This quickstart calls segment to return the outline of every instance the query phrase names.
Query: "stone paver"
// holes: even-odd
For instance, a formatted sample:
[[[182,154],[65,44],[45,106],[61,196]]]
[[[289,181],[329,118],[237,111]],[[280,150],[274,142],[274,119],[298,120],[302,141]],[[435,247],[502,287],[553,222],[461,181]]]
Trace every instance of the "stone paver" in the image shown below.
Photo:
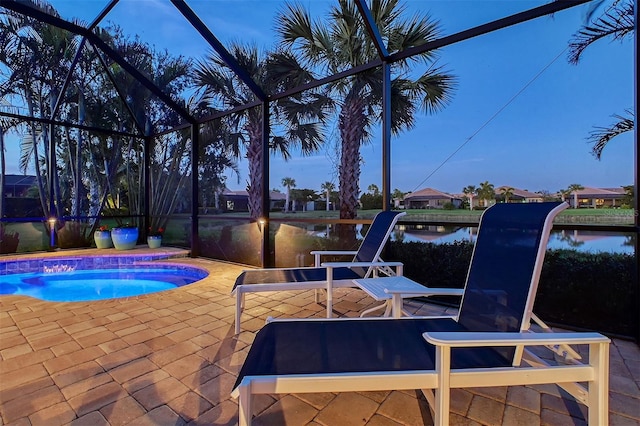
[[[197,283],[171,291],[124,299],[91,302],[53,303],[17,296],[0,296],[0,425],[155,425],[233,425],[237,423],[238,408],[230,393],[256,332],[263,326],[267,317],[324,317],[325,303],[315,304],[313,291],[266,293],[247,296],[241,335],[233,334],[234,298],[229,294],[235,278],[244,267],[199,259],[180,259],[184,263],[196,264],[210,271],[210,277]],[[418,391],[394,391],[390,392],[321,393],[286,395],[257,395],[254,399],[254,425],[351,425],[384,426],[433,424],[426,398]],[[586,408],[553,384],[522,387],[495,387],[452,390],[450,425],[538,424],[545,425],[585,425]],[[612,425],[640,425],[640,348],[633,342],[615,340],[611,348],[610,391],[610,419]],[[338,289],[335,293],[335,310],[343,316],[352,317],[375,303],[358,290]],[[413,313],[434,315],[454,312],[437,306],[408,301],[407,309]]]

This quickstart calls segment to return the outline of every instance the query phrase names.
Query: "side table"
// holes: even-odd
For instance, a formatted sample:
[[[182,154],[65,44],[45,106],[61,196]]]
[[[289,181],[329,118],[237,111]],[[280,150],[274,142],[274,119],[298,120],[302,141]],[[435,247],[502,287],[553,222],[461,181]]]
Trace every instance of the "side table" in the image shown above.
[[[385,300],[385,316],[389,316],[389,312],[395,318],[400,318],[402,314],[403,299],[413,297],[438,295],[449,296],[459,296],[463,294],[463,289],[444,288],[432,289],[403,276],[396,276],[392,277],[386,277],[359,279],[353,279],[354,284],[360,288],[377,301]],[[362,313],[361,317],[367,313],[382,307],[376,307]]]

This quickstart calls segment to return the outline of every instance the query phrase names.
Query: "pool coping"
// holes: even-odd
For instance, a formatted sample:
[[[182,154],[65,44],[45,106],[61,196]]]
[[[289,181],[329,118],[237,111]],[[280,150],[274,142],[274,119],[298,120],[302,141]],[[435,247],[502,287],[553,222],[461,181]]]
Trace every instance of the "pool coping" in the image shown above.
[[[7,256],[0,258],[0,275],[35,272],[60,272],[81,269],[102,269],[112,267],[129,266],[145,262],[164,261],[187,257],[190,252],[187,250],[169,247],[165,247],[158,249],[150,249],[146,246],[139,246],[132,250],[120,251],[113,249],[93,249],[60,251]]]

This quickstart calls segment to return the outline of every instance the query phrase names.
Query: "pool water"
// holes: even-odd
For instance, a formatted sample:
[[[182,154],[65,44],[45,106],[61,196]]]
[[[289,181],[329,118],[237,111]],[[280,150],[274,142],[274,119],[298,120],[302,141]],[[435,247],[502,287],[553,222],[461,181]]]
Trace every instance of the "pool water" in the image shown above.
[[[65,302],[102,300],[135,296],[173,289],[192,283],[205,277],[209,274],[201,269],[190,267],[141,267],[129,266],[125,268],[113,269],[95,269],[87,270],[77,269],[73,271],[35,272],[0,275],[0,295],[24,295],[47,301]]]

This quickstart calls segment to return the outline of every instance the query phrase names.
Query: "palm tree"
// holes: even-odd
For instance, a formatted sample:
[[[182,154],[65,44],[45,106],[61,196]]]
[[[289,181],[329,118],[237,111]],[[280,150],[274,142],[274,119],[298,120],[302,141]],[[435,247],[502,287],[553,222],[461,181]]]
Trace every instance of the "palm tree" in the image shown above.
[[[10,91],[21,96],[30,116],[39,117],[48,117],[58,95],[57,86],[64,78],[70,63],[69,59],[77,47],[78,37],[66,31],[11,11],[3,11],[0,20],[0,62],[12,72],[2,86],[2,95]],[[49,138],[54,136],[49,134],[46,126],[29,123],[27,127],[28,136],[23,139],[20,163],[22,169],[26,169],[32,158],[43,212],[50,210],[47,201],[49,193],[56,197],[58,206],[62,205],[55,164],[49,164]],[[56,10],[46,2],[34,1],[32,7],[54,16],[59,16]],[[52,189],[47,178],[51,173],[56,180]]]
[[[285,212],[289,212],[289,207],[291,188],[295,188],[296,184],[295,179],[288,177],[282,178],[282,186],[286,187],[286,195],[285,208]]]
[[[367,189],[368,192],[372,195],[376,196],[380,195],[380,191],[378,186],[374,184],[370,184]]]
[[[634,0],[614,0],[611,5],[599,16],[591,22],[591,17],[598,7],[605,2],[600,0],[592,6],[587,23],[575,34],[569,44],[569,63],[578,64],[582,54],[588,46],[601,39],[610,38],[621,41],[627,38],[634,38]],[[615,122],[609,126],[605,127],[596,126],[587,139],[593,144],[592,152],[597,159],[601,158],[602,152],[609,141],[618,135],[634,129],[634,109],[625,109],[625,115],[614,114]]]
[[[473,198],[477,193],[478,190],[475,185],[469,185],[463,189],[463,193],[469,198],[469,209],[473,211]]]
[[[634,197],[635,199],[634,190],[634,185],[626,185],[628,186],[623,186],[623,188],[625,192],[625,194],[622,200],[623,204],[627,205],[628,206],[633,206],[634,204]]]
[[[315,201],[318,197],[318,195],[315,190],[306,188],[305,188],[298,190],[298,195],[303,205],[303,211],[307,211],[309,203]]]
[[[25,169],[33,160],[43,209],[48,211],[46,199],[55,196],[58,213],[98,218],[103,208],[120,193],[126,193],[126,206],[131,214],[141,214],[143,200],[138,189],[143,182],[142,149],[139,140],[93,133],[56,126],[51,134],[47,126],[30,123],[22,143],[21,168]],[[8,86],[25,104],[29,115],[50,117],[60,84],[68,72],[80,38],[64,30],[21,16],[9,19],[11,12],[1,12],[0,17],[0,60],[12,73],[0,89],[3,94]],[[105,74],[94,50],[82,49],[68,87],[62,98],[63,104],[55,115],[58,119],[99,128],[133,130],[133,119],[114,87],[114,83],[120,87],[138,121],[152,133],[178,125],[178,117],[152,96],[146,88],[120,67],[109,67],[113,80]],[[184,190],[190,163],[189,132],[176,132],[171,136],[163,136],[152,149],[151,166],[150,208],[153,217],[168,217],[178,202],[184,202]],[[157,52],[148,45],[126,37],[117,26],[106,29],[96,28],[103,40],[122,55],[126,61],[141,69],[169,96],[176,97],[183,91],[190,63],[183,58],[172,57],[166,52]],[[49,165],[48,140],[56,137],[56,163]],[[86,237],[97,225],[97,218],[84,234],[70,237]],[[54,177],[54,186],[50,189],[48,175]],[[162,222],[151,226],[165,227]],[[55,10],[46,10],[56,16]]]
[[[506,187],[501,187],[500,190],[501,195],[504,197],[504,202],[507,203],[509,202],[509,198],[514,194],[514,188],[512,187],[508,187],[504,186]]]
[[[321,185],[321,189],[326,193],[326,211],[330,211],[330,196],[333,191],[335,191],[335,186],[332,182],[326,181]]]
[[[93,163],[104,164],[105,179],[96,165],[91,175],[82,179],[92,181],[90,211],[105,205],[115,210],[118,190],[127,195],[125,206],[132,215],[141,214],[144,201],[142,197],[145,172],[149,173],[150,185],[146,190],[149,194],[150,225],[153,229],[166,228],[169,215],[182,205],[188,204],[190,195],[186,190],[191,162],[191,135],[188,128],[151,139],[151,153],[149,167],[146,171],[141,167],[143,156],[141,141],[131,138],[113,137],[105,138],[93,136],[85,142],[81,159],[97,159]],[[80,98],[86,106],[87,123],[97,127],[114,126],[126,129],[135,129],[134,119],[148,134],[155,134],[179,124],[179,118],[176,113],[168,109],[138,81],[119,67],[114,67],[112,71],[113,80],[129,103],[133,116],[128,111],[107,76],[100,74],[95,77],[84,69],[89,59],[81,61],[77,83]],[[187,83],[192,64],[184,58],[173,56],[166,51],[158,51],[151,46],[126,36],[119,27],[110,27],[104,30],[103,38],[130,63],[135,64],[165,93],[175,99],[179,98]],[[234,167],[224,141],[209,125],[201,126],[200,161],[197,172],[207,189],[200,192],[200,202],[215,198],[215,193],[224,184],[218,178],[224,169]],[[187,108],[191,110],[201,109],[200,103],[192,98]],[[103,183],[103,195],[99,195],[95,183]],[[203,111],[195,111],[201,116]],[[81,142],[79,135],[77,143]]]
[[[582,185],[578,184],[572,184],[568,186],[567,190],[569,194],[573,194],[574,199],[574,203],[573,207],[578,209],[578,197],[577,192],[585,188]]]
[[[21,123],[18,119],[0,116],[0,188],[4,188],[5,186],[6,167],[5,152],[4,135],[11,129],[18,127]],[[0,110],[11,112],[17,111],[17,108],[12,105],[2,97],[0,97]],[[5,197],[4,191],[0,189],[0,217],[4,217],[5,207],[4,201]]]
[[[228,120],[223,119],[219,119],[201,126],[201,137],[202,143],[199,144],[199,161],[200,199],[206,212],[212,198],[216,212],[220,212],[220,196],[226,188],[226,181],[227,177],[224,173],[227,169],[239,176],[237,165],[233,159],[233,139],[228,139],[232,132],[228,129]]]
[[[287,4],[284,11],[277,17],[276,29],[284,48],[297,54],[308,69],[323,73],[334,74],[378,59],[378,54],[368,34],[362,18],[353,0],[341,0],[330,10],[328,22],[314,21],[302,5]],[[358,202],[360,170],[360,146],[370,140],[372,126],[380,122],[383,72],[378,68],[333,82],[327,85],[338,105],[337,119],[341,142],[339,174],[340,219],[351,219],[356,216]],[[456,80],[435,64],[435,51],[430,52],[391,64],[395,77],[391,82],[392,102],[391,127],[394,134],[414,126],[414,114],[419,106],[429,113],[440,111],[448,102]],[[391,53],[396,52],[434,40],[440,33],[438,24],[427,16],[415,15],[407,20],[402,15],[404,7],[398,0],[371,1],[371,13],[379,30],[387,43],[387,50]],[[409,76],[409,63],[424,61],[428,70],[415,80]]]
[[[279,152],[286,159],[290,158],[289,149],[292,144],[298,144],[304,156],[317,150],[323,138],[320,129],[320,123],[324,118],[324,109],[331,100],[313,93],[304,93],[291,98],[285,98],[271,103],[271,129],[286,129],[282,135],[270,135],[270,148]],[[275,93],[309,82],[311,78],[310,74],[302,70],[295,58],[287,52],[280,52],[261,54],[255,46],[246,46],[234,43],[230,48],[230,53],[236,61],[266,93]],[[209,107],[224,109],[236,108],[257,101],[256,95],[243,83],[239,80],[236,73],[215,53],[210,53],[204,60],[197,63],[195,73],[195,84],[203,93],[203,99]],[[235,157],[239,158],[243,150],[249,165],[249,209],[251,218],[255,220],[263,215],[261,202],[263,161],[262,154],[262,115],[261,106],[243,110],[234,115],[235,129]]]
[[[490,201],[495,199],[495,192],[494,185],[488,182],[490,181],[487,181],[480,183],[480,186],[477,192],[478,196],[485,201],[485,207],[489,207]]]

